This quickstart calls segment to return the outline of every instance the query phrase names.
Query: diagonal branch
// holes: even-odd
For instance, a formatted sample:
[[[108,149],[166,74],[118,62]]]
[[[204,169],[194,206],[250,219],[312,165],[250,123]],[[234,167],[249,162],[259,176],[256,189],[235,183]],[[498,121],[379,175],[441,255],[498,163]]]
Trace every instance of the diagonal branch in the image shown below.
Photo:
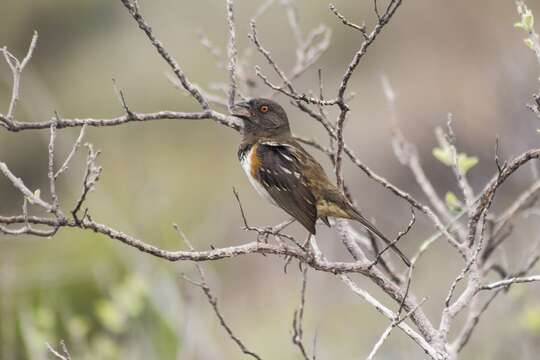
[[[197,263],[195,265],[199,274],[200,282],[193,281],[188,278],[184,277],[190,283],[201,288],[219,320],[221,325],[225,330],[229,336],[237,345],[243,353],[252,357],[258,360],[263,360],[260,356],[247,348],[237,335],[235,334],[230,326],[225,319],[218,305],[218,299],[213,293],[207,281],[205,273],[201,265]],[[174,228],[188,246],[191,251],[196,251],[187,237],[175,223]]]
[[[152,44],[156,49],[160,55],[167,63],[171,68],[178,79],[186,91],[188,91],[196,100],[204,110],[209,110],[210,106],[198,88],[188,80],[186,76],[176,60],[170,55],[159,40],[154,35],[151,28],[140,13],[137,2],[133,0],[121,0],[122,3],[137,23],[139,27],[146,35]]]

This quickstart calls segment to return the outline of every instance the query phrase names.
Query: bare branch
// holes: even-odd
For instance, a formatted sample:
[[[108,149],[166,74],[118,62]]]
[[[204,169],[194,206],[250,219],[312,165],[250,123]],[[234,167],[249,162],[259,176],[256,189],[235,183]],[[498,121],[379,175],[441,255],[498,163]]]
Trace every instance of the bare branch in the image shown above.
[[[80,147],[85,134],[86,129],[88,124],[84,124],[81,128],[79,135],[76,140],[70,152],[66,158],[66,159],[62,165],[54,175],[54,178],[58,178],[63,172],[67,170],[69,164],[75,154]]]
[[[540,275],[534,275],[536,276],[520,277],[514,277],[489,284],[480,287],[480,290],[491,290],[496,289],[502,287],[507,287],[512,284],[519,283],[527,283],[540,281]]]
[[[345,275],[340,275],[341,280],[356,294],[375,307],[377,311],[389,319],[392,320],[396,318],[396,314],[382,304],[367,292],[356,285],[350,278]],[[395,325],[402,330],[414,341],[433,359],[440,359],[445,358],[443,354],[436,350],[419,334],[413,330],[410,326],[403,322]],[[411,315],[415,314],[411,311]]]
[[[236,36],[236,32],[234,14],[234,0],[227,0],[227,13],[229,36],[228,52],[229,64],[229,83],[230,81],[228,103],[229,110],[231,109],[235,102],[237,87],[236,70],[237,72],[237,55]]]
[[[368,36],[365,24],[363,24],[360,26],[353,23],[349,21],[345,18],[345,16],[340,13],[339,13],[334,4],[330,4],[329,7],[332,12],[341,20],[343,24],[361,32],[362,36],[367,40]]]
[[[201,265],[195,264],[199,274],[200,282],[189,281],[192,285],[198,286],[202,289],[220,322],[221,326],[225,329],[230,338],[235,342],[243,353],[252,357],[258,360],[263,360],[260,356],[253,352],[248,349],[244,344],[234,333],[231,328],[226,321],[218,305],[218,299],[213,293],[211,289],[208,284],[204,271]],[[174,227],[177,232],[183,239],[190,249],[192,251],[196,251],[195,250],[191,243],[184,233],[180,229],[175,223]]]
[[[160,55],[169,65],[184,88],[194,97],[204,110],[209,110],[210,108],[208,103],[201,93],[198,88],[189,81],[177,62],[165,49],[162,44],[154,35],[151,28],[141,15],[138,6],[131,0],[121,0],[122,3],[137,23],[139,27],[146,35],[152,44],[156,49]]]
[[[64,340],[61,340],[60,343],[62,352],[57,351],[48,343],[45,344],[49,352],[57,358],[61,360],[71,360],[71,357],[66,345],[65,344]]]
[[[406,228],[397,235],[396,239],[391,242],[384,247],[377,255],[375,260],[374,260],[370,266],[375,266],[380,260],[383,254],[389,249],[396,246],[396,245],[405,235],[409,233],[416,221],[416,217],[413,206],[412,208],[411,206],[411,219]]]
[[[306,266],[302,271],[302,285],[300,295],[300,304],[298,308],[294,312],[292,328],[293,330],[292,340],[293,344],[297,346],[302,355],[305,360],[312,360],[316,357],[314,355],[310,358],[305,347],[303,340],[303,319],[305,303],[306,296],[307,278],[308,269]]]
[[[389,4],[386,12],[379,20],[377,24],[368,37],[362,44],[359,49],[355,54],[348,67],[343,77],[340,85],[338,91],[338,100],[342,102],[344,101],[344,95],[348,85],[348,83],[354,71],[358,65],[360,61],[366,53],[368,48],[375,40],[384,27],[386,26],[398,8],[401,4],[402,0],[391,0]]]
[[[531,149],[514,158],[513,160],[509,161],[506,167],[493,178],[488,184],[477,202],[475,207],[469,217],[468,227],[469,231],[467,240],[470,246],[474,241],[476,233],[476,227],[483,212],[490,209],[489,208],[497,190],[506,180],[511,175],[529,161],[540,157],[540,149]]]
[[[50,141],[48,147],[48,176],[51,196],[53,201],[52,202],[51,211],[56,214],[59,206],[59,201],[58,196],[56,192],[56,180],[54,170],[54,155],[55,147],[56,129],[56,125],[57,124],[53,123],[50,128]],[[58,118],[57,114],[54,115]]]
[[[37,31],[35,31],[30,44],[26,55],[22,61],[20,61],[4,47],[0,49],[3,53],[5,59],[11,69],[13,82],[12,87],[12,94],[7,113],[5,116],[0,116],[0,121],[1,119],[8,129],[11,128],[14,119],[16,106],[20,96],[20,81],[21,75],[24,69],[29,62],[37,45],[38,35]]]
[[[93,191],[98,181],[101,174],[102,168],[97,165],[97,158],[101,152],[95,151],[92,144],[88,143],[84,145],[88,148],[88,153],[86,165],[86,170],[83,182],[83,186],[81,194],[78,199],[75,206],[71,212],[72,215],[76,222],[79,222],[78,213],[86,199],[89,192]]]
[[[5,163],[0,162],[0,170],[4,175],[12,184],[16,188],[21,192],[23,196],[27,198],[31,203],[40,206],[49,212],[53,212],[53,206],[40,198],[40,191],[33,192],[27,188],[21,179],[16,177],[9,169]]]
[[[366,360],[373,360],[375,356],[383,344],[390,334],[393,329],[412,315],[425,301],[424,298],[417,306],[417,307],[413,309],[406,313],[403,317],[394,319],[383,333],[372,349]]]
[[[8,130],[13,131],[49,129],[52,123],[56,121],[56,128],[61,129],[71,127],[81,127],[85,125],[93,127],[98,127],[117,126],[132,122],[139,122],[161,120],[169,119],[174,120],[193,120],[212,119],[221,124],[238,131],[240,128],[236,120],[232,117],[228,117],[214,111],[192,112],[161,111],[152,113],[132,113],[133,117],[125,115],[107,119],[86,118],[64,119],[52,119],[48,121],[34,122],[21,122],[15,121],[11,122],[11,126]]]
[[[132,112],[127,104],[123,91],[117,87],[116,80],[112,78],[113,83],[113,87],[115,92],[122,107],[126,113],[129,118],[134,118],[135,116],[136,115]]]
[[[450,350],[454,353],[459,353],[468,342],[474,330],[479,322],[480,318],[485,312],[491,304],[494,299],[501,293],[500,289],[492,293],[490,297],[480,306],[480,301],[478,297],[472,298],[471,310],[468,315],[465,325],[456,340],[452,345]]]

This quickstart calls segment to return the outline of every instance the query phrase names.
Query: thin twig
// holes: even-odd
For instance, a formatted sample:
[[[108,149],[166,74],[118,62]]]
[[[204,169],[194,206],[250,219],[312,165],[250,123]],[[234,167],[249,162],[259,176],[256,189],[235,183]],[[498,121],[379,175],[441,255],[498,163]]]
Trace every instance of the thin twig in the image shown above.
[[[314,356],[310,359],[306,348],[303,341],[303,324],[304,310],[306,298],[306,292],[308,276],[308,268],[304,267],[302,271],[302,285],[300,295],[300,303],[298,308],[294,312],[292,328],[293,329],[292,340],[293,344],[297,347],[305,360],[309,360],[313,360]]]
[[[194,97],[204,110],[209,110],[209,105],[208,103],[201,93],[198,88],[189,81],[183,71],[178,64],[178,63],[167,51],[159,40],[154,35],[151,28],[140,13],[138,5],[131,0],[121,0],[122,3],[137,23],[139,27],[146,35],[152,44],[156,49],[160,55],[169,65],[184,88]]]
[[[20,61],[4,47],[0,49],[3,53],[4,57],[12,72],[12,77],[13,81],[12,88],[11,101],[10,99],[8,110],[6,115],[1,117],[3,121],[7,126],[8,129],[11,128],[15,115],[15,109],[20,97],[20,80],[22,72],[29,62],[37,44],[38,34],[35,30],[25,57]]]
[[[71,360],[71,357],[66,345],[65,344],[64,340],[61,340],[60,342],[62,354],[58,351],[57,351],[48,343],[45,344],[48,350],[52,355],[61,360]]]
[[[73,157],[77,151],[80,147],[85,134],[86,129],[88,124],[84,124],[81,128],[79,135],[74,143],[70,152],[66,158],[66,159],[62,165],[54,175],[54,178],[58,178],[62,173],[68,169],[68,166]]]
[[[479,290],[491,290],[496,289],[502,287],[506,287],[512,284],[519,283],[527,283],[540,281],[540,275],[534,275],[536,276],[520,277],[514,277],[489,284],[481,286]]]
[[[237,87],[237,78],[236,74],[237,70],[237,56],[236,33],[234,13],[234,0],[227,0],[227,17],[228,21],[229,41],[228,45],[229,71],[229,87],[228,106],[230,111],[235,102]]]
[[[232,330],[226,321],[218,305],[218,299],[213,293],[208,284],[205,273],[201,265],[195,264],[199,274],[200,282],[190,281],[193,285],[200,287],[203,291],[219,320],[221,325],[225,330],[229,336],[237,345],[243,353],[252,357],[258,360],[263,360],[260,356],[247,348],[237,335]],[[188,246],[191,251],[196,251],[189,240],[176,224],[174,224],[174,228]]]

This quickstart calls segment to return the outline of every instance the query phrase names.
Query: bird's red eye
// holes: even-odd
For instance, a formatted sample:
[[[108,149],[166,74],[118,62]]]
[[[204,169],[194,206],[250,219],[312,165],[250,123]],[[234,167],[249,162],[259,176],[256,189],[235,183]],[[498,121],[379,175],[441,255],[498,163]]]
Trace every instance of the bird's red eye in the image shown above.
[[[267,113],[269,111],[269,107],[266,105],[262,105],[260,108],[260,112],[265,113]]]

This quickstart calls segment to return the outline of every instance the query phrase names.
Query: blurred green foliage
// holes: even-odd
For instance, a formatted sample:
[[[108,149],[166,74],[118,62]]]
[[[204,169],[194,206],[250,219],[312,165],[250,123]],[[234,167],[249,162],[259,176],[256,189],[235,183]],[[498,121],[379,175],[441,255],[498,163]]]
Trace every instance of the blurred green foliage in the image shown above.
[[[540,304],[536,304],[525,307],[519,316],[519,321],[522,327],[536,336],[540,336]]]
[[[59,297],[51,294],[47,291],[37,294],[32,302],[18,307],[17,328],[17,336],[22,342],[13,355],[17,359],[28,358],[35,359],[46,358],[44,343],[54,343],[59,339],[64,339],[70,351],[80,359],[97,359],[112,360],[126,357],[129,353],[126,349],[135,337],[141,346],[147,339],[138,335],[136,329],[142,325],[149,328],[161,328],[160,312],[153,309],[148,299],[147,288],[144,281],[136,275],[127,274],[116,284],[111,286],[107,294],[101,294],[99,288],[85,287],[86,296],[80,298],[73,296],[63,297],[59,303]],[[176,346],[162,348],[157,352],[164,358],[174,358]],[[158,336],[167,337],[167,332],[175,339],[174,330],[161,327],[162,332]],[[69,289],[63,289],[64,294],[69,294]],[[88,312],[88,308],[94,309]]]

